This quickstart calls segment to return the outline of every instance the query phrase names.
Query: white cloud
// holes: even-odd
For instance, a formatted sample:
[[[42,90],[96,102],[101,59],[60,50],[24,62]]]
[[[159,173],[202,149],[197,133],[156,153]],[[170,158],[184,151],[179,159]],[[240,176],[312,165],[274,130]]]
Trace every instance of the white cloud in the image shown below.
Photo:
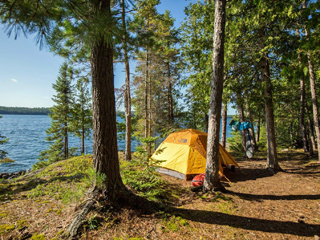
[[[11,81],[16,83],[18,81],[15,79],[11,79]]]

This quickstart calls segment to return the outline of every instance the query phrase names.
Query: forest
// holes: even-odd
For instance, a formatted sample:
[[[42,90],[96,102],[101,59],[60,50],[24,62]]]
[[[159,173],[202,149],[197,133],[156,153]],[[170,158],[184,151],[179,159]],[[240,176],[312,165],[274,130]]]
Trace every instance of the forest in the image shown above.
[[[48,108],[36,108],[18,107],[10,107],[0,106],[0,114],[15,114],[32,115],[47,115],[50,113],[50,109]]]
[[[12,182],[4,182],[0,192],[2,201],[10,202],[2,210],[0,233],[6,237],[30,237],[34,239],[56,238],[105,239],[279,239],[286,238],[319,239],[320,226],[319,203],[320,132],[319,125],[319,67],[320,1],[224,0],[191,1],[184,11],[186,19],[176,28],[175,19],[168,10],[163,13],[158,12],[159,0],[121,0],[75,1],[0,0],[0,16],[8,35],[35,34],[40,49],[46,44],[53,53],[66,59],[53,86],[56,91],[47,141],[51,142],[49,149],[41,153],[32,173]],[[185,181],[158,173],[157,169],[166,160],[156,158],[173,145],[156,150],[157,139],[186,130],[206,135],[205,142],[200,139],[191,146],[204,156],[205,166],[201,186],[191,193],[186,173]],[[77,156],[68,147],[68,134],[73,133],[85,138],[93,128],[93,154]],[[226,139],[228,105],[235,106],[238,114],[232,118],[237,124],[232,138]],[[37,210],[32,220],[25,220],[25,215],[15,210],[16,202],[27,201]],[[120,88],[114,88],[114,67],[115,63],[122,63],[125,71],[125,84]],[[237,170],[229,171],[221,165],[222,155],[236,160]],[[120,131],[125,135],[126,147],[124,152],[118,152],[117,138]],[[116,113],[124,106],[124,123],[116,124]],[[130,145],[133,138],[141,143],[133,152]],[[39,219],[51,220],[46,227]],[[13,217],[9,217],[6,209],[10,209]],[[180,143],[191,142],[192,140],[182,139]],[[67,219],[65,223],[59,223],[62,217]],[[229,152],[221,154],[225,146]],[[247,129],[239,127],[246,122]],[[75,81],[77,90],[71,85]]]

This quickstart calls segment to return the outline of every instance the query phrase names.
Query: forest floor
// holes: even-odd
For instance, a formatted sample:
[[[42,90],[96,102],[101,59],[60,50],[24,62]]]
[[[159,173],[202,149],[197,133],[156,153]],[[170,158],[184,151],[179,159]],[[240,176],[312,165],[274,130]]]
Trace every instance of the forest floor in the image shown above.
[[[90,213],[83,225],[82,235],[76,239],[219,239],[319,239],[320,233],[320,164],[313,159],[308,159],[306,155],[299,151],[281,151],[279,155],[281,167],[286,171],[274,175],[264,168],[266,161],[265,155],[261,154],[253,159],[246,159],[236,158],[242,170],[237,169],[235,173],[226,173],[231,182],[224,182],[228,193],[214,193],[206,194],[194,193],[190,191],[191,182],[178,179],[164,175],[160,175],[164,181],[162,186],[165,191],[162,211],[150,214],[131,208],[114,209],[110,208]],[[90,175],[87,171],[92,161],[91,157],[78,157],[51,165],[44,169],[10,181],[2,180],[0,186],[0,239],[60,239],[67,227],[76,215],[82,196],[91,184]]]

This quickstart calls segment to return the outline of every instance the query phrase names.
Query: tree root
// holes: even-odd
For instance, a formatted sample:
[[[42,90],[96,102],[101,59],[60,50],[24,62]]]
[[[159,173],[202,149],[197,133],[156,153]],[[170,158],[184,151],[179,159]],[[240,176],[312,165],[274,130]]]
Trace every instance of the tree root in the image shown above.
[[[88,213],[90,212],[94,205],[97,201],[96,199],[98,199],[98,191],[94,190],[92,190],[89,194],[88,200],[87,201],[82,209],[76,216],[72,223],[70,225],[68,229],[63,236],[64,238],[73,239],[77,236],[79,232],[79,228],[80,228]]]
[[[81,203],[82,208],[71,223],[63,236],[64,239],[77,239],[77,235],[79,234],[81,226],[86,218],[87,214],[97,205],[102,205],[102,209],[104,209],[104,206],[108,206],[112,205],[116,209],[120,209],[125,206],[139,210],[143,213],[154,213],[162,209],[163,207],[157,203],[149,201],[142,197],[136,195],[129,190],[125,188],[122,193],[122,195],[117,201],[109,202],[106,196],[97,189],[93,189],[88,195],[85,201]]]

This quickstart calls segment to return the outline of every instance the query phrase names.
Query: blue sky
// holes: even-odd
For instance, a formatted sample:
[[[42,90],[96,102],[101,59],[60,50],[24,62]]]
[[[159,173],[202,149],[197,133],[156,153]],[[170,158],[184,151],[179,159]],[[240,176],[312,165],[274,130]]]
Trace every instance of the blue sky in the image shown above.
[[[13,34],[9,39],[4,30],[4,26],[0,25],[0,95],[0,106],[23,107],[51,107],[53,104],[52,97],[55,93],[52,87],[52,83],[54,83],[58,74],[59,68],[63,61],[61,57],[55,55],[44,48],[40,51],[34,40],[33,35],[26,38],[21,34],[15,41]],[[170,11],[172,16],[176,19],[175,26],[179,27],[180,23],[184,18],[184,8],[191,2],[196,2],[196,0],[162,0],[158,8],[159,13],[164,13],[167,8]],[[124,68],[122,64],[115,65],[115,87],[118,88],[122,86],[125,80],[124,73]],[[229,115],[234,111],[229,108]],[[130,72],[134,72],[133,67]]]

